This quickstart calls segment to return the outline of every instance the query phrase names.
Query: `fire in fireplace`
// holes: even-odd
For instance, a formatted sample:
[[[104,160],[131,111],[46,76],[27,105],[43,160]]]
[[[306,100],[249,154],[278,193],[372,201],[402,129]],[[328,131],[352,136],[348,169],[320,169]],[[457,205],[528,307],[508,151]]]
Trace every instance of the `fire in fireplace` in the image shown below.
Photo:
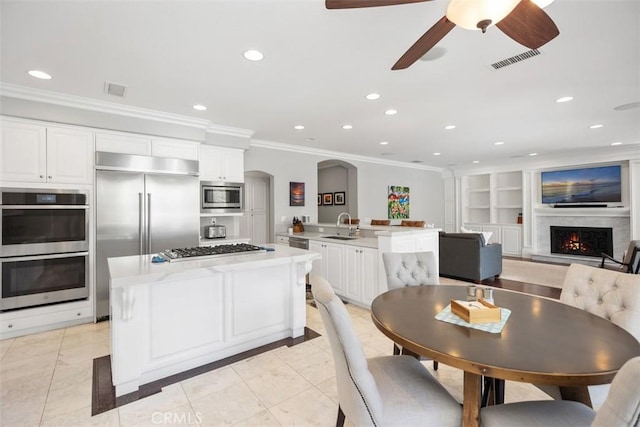
[[[613,257],[613,243],[612,228],[584,227],[568,227],[550,226],[551,240],[551,253],[575,255],[594,257],[601,257],[602,252]]]

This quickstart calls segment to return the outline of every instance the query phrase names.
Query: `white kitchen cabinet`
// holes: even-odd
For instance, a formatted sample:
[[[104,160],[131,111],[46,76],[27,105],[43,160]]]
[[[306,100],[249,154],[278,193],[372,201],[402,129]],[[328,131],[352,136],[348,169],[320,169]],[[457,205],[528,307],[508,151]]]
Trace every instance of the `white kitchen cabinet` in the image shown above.
[[[199,150],[200,181],[207,181],[232,182],[244,182],[244,151],[240,149],[213,146],[209,145],[200,145]]]
[[[198,148],[200,144],[196,142],[190,141],[166,139],[167,138],[159,139],[154,138],[151,142],[151,155],[157,157],[164,157],[198,161]]]
[[[74,128],[48,127],[41,125],[8,120],[3,120],[0,142],[0,180],[5,181],[91,184],[93,180],[93,165],[94,139],[92,132]]]
[[[108,152],[126,154],[151,156],[151,137],[147,136],[142,136],[130,134],[110,133],[96,133],[96,151],[101,152]]]
[[[98,133],[96,136],[96,151],[149,156],[181,159],[190,160],[198,160],[198,148],[200,144],[198,142],[166,138],[157,138],[149,136],[121,133]]]
[[[309,243],[309,250],[321,254],[322,259],[313,261],[312,275],[319,275],[326,279],[331,285],[337,294],[343,296],[345,295],[344,285],[344,268],[343,245],[315,241],[311,240]]]
[[[379,294],[377,273],[378,269],[378,253],[377,249],[349,246],[345,245],[343,249],[345,261],[344,288],[344,296],[356,303],[369,306],[375,297]]]
[[[517,256],[521,256],[522,252],[522,226],[517,224],[489,224],[465,223],[464,226],[467,229],[482,232],[492,232],[492,236],[490,238],[488,243],[500,243],[502,246],[502,251],[503,255]]]

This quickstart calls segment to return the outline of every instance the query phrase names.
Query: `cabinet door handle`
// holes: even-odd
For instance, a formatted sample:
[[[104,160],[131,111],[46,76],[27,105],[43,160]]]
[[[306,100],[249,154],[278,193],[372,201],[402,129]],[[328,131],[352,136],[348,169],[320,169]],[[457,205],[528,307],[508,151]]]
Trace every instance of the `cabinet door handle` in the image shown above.
[[[40,175],[41,180],[43,177],[44,179],[44,175]]]
[[[13,328],[13,324],[8,324],[8,328]]]
[[[52,176],[48,176],[48,179],[52,179]]]

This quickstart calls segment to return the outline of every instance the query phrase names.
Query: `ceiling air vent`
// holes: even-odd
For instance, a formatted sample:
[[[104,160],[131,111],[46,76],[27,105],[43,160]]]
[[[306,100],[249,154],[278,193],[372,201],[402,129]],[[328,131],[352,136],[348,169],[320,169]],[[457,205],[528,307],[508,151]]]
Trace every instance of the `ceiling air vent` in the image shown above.
[[[537,49],[533,49],[525,52],[505,59],[492,64],[490,65],[496,70],[518,62],[520,62],[529,58],[539,55],[541,53]]]
[[[123,85],[113,83],[109,82],[105,82],[105,93],[109,95],[120,97],[124,97],[126,93],[127,87]]]

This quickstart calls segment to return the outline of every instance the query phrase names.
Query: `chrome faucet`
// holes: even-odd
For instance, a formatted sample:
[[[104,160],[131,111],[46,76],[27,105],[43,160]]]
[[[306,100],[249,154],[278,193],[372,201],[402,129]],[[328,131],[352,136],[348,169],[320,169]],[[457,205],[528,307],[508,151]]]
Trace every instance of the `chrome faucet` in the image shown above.
[[[346,212],[343,212],[338,215],[336,226],[337,228],[337,234],[339,234],[339,229],[341,225],[341,216],[346,215],[348,219],[348,235],[351,236],[353,235],[353,229],[351,223],[351,218],[350,214]]]

